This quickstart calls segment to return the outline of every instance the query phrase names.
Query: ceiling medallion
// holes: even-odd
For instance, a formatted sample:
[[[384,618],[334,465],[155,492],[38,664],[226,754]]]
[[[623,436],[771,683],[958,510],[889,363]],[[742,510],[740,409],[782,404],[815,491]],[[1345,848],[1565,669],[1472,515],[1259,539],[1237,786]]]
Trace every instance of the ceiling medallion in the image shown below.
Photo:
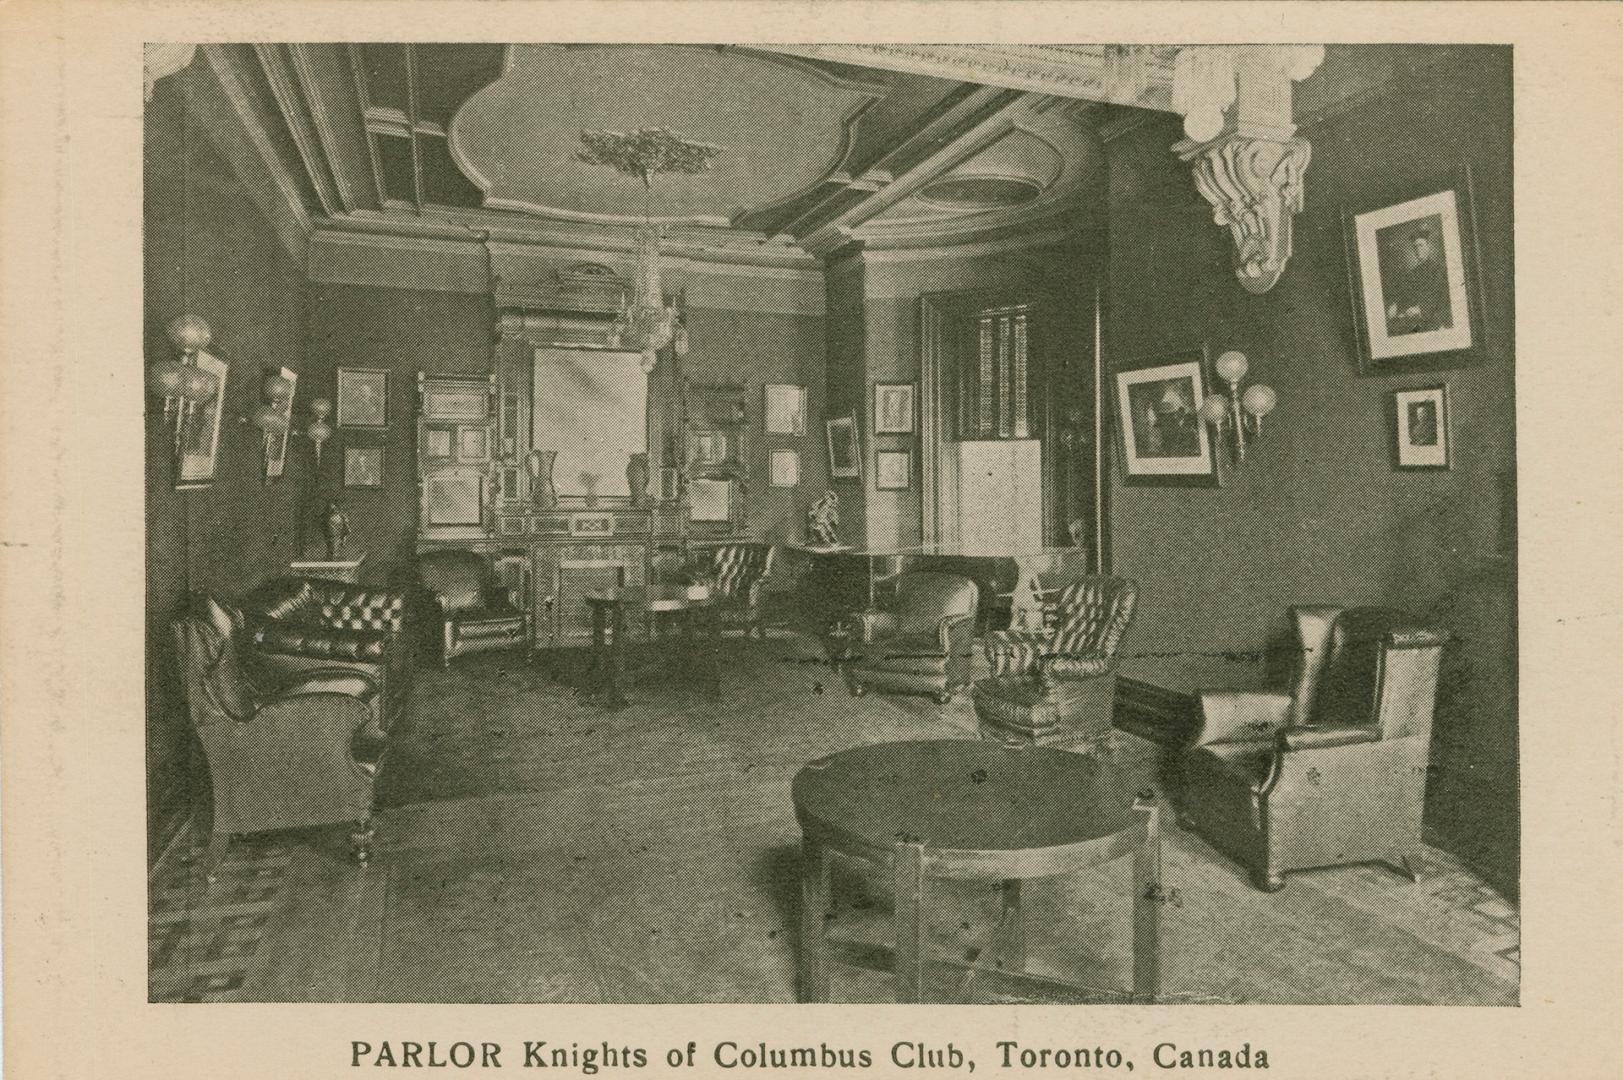
[[[656,367],[658,351],[670,344],[680,356],[687,352],[688,342],[685,319],[675,300],[666,301],[660,278],[660,230],[652,224],[648,199],[653,175],[675,172],[693,174],[708,171],[711,159],[722,151],[718,146],[688,140],[666,127],[646,127],[627,133],[603,130],[581,131],[582,148],[575,156],[584,163],[608,166],[621,173],[641,179],[645,189],[644,222],[636,231],[637,266],[632,294],[617,315],[608,335],[610,346],[619,346],[628,333],[641,351],[643,371],[650,372]]]

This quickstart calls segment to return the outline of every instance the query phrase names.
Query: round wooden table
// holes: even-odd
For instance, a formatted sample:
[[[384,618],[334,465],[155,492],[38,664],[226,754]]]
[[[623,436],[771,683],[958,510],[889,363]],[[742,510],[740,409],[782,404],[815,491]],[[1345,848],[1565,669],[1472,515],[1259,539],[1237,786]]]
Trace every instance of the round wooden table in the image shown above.
[[[923,927],[928,879],[1002,881],[1003,917],[992,952],[999,967],[972,970],[1024,973],[1025,942],[1020,903],[1022,880],[1073,873],[1131,852],[1135,855],[1133,912],[1134,956],[1133,1000],[1153,1000],[1159,991],[1159,818],[1153,794],[1123,792],[1121,778],[1108,763],[1050,748],[1015,748],[967,739],[879,743],[843,751],[807,764],[793,779],[792,798],[803,836],[800,999],[807,1002],[828,1000],[828,943],[826,939],[830,852],[893,868],[895,901],[893,970],[898,1001],[921,1001],[924,984]]]
[[[594,680],[598,685],[602,704],[610,709],[623,707],[627,702],[621,689],[627,675],[624,645],[627,633],[626,614],[628,609],[643,610],[655,621],[661,613],[677,613],[681,616],[687,664],[683,668],[697,674],[711,693],[719,693],[720,683],[715,654],[719,644],[719,622],[714,616],[715,593],[691,594],[685,585],[662,586],[648,586],[605,588],[586,593],[584,599],[591,609],[593,618]],[[708,650],[699,648],[697,639],[702,628],[710,639]]]

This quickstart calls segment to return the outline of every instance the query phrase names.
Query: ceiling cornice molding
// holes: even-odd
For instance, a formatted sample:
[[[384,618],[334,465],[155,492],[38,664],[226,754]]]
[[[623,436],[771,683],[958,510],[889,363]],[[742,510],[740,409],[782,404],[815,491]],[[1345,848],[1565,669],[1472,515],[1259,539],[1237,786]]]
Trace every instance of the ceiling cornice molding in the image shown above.
[[[876,43],[749,45],[753,49],[1020,90],[1167,111],[1171,110],[1175,46],[1136,47],[1142,66],[1142,83],[1127,87],[1113,86],[1111,45],[979,44],[975,45]]]
[[[317,131],[311,109],[284,46],[257,42],[252,46],[303,162],[305,171],[321,203],[321,210],[329,215],[353,208],[353,203],[341,192],[330,165],[330,156]]]
[[[229,53],[219,44],[205,44],[198,47],[204,63],[194,66],[198,92],[191,97],[194,115],[203,131],[240,179],[250,199],[264,215],[283,246],[302,268],[305,264],[313,222],[301,198],[296,181],[285,171]]]

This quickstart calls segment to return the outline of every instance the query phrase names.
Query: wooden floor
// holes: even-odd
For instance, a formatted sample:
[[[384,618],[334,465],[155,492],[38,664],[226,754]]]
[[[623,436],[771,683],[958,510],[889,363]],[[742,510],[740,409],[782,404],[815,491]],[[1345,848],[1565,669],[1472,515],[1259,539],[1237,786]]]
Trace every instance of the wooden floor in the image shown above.
[[[343,830],[278,833],[238,843],[212,887],[182,857],[172,860],[151,889],[150,994],[155,1001],[770,1002],[794,1001],[799,853],[788,783],[803,762],[851,745],[897,739],[975,736],[968,702],[939,707],[926,698],[850,697],[808,641],[776,635],[765,642],[725,641],[723,698],[642,686],[627,709],[608,714],[573,692],[579,657],[528,666],[488,653],[421,673],[412,716],[393,732],[376,860],[364,871],[347,862]],[[1515,1004],[1519,978],[1516,911],[1444,853],[1430,853],[1418,886],[1374,865],[1295,874],[1281,894],[1255,891],[1240,870],[1198,839],[1180,832],[1164,812],[1163,987],[1172,1000],[1229,1002]],[[1126,860],[1079,879],[1039,883],[1026,895],[1031,970],[1105,988],[1124,988],[1132,979]],[[889,927],[888,886],[845,864],[836,865],[834,935],[852,941],[883,941]],[[962,959],[997,913],[997,896],[967,885],[950,892],[929,931],[934,955]],[[884,1000],[891,990],[884,977],[835,965],[834,1000]],[[1155,744],[1123,734],[1114,750],[1119,765],[1154,784],[1161,764]]]

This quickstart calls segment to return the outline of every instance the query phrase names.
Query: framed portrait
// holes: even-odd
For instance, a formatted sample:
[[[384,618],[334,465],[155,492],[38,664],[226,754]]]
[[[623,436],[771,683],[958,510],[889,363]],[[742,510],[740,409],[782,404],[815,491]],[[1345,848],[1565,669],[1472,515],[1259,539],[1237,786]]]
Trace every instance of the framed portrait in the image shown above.
[[[1436,385],[1394,391],[1395,465],[1401,469],[1448,469],[1451,465],[1451,437],[1447,385]]]
[[[384,447],[346,447],[344,462],[344,487],[349,488],[382,488],[384,484]]]
[[[286,368],[268,367],[263,371],[267,378],[275,374],[286,380],[290,385],[288,396],[274,406],[284,422],[281,432],[270,447],[265,460],[265,475],[267,483],[281,478],[285,470],[286,456],[290,438],[294,396],[298,378],[298,374]]]
[[[429,458],[448,459],[453,456],[453,430],[445,428],[430,427],[425,429],[425,453]]]
[[[914,432],[915,389],[913,384],[876,383],[874,387],[874,434],[907,434]]]
[[[1476,358],[1481,346],[1482,308],[1469,169],[1463,168],[1445,184],[1405,201],[1359,213],[1343,211],[1350,288],[1361,366],[1366,374],[1452,365]]]
[[[1130,483],[1195,486],[1215,486],[1218,482],[1215,453],[1206,425],[1201,421],[1200,410],[1205,398],[1205,349],[1160,359],[1151,365],[1116,372],[1117,416],[1123,480]]]
[[[766,384],[764,390],[765,402],[764,413],[767,433],[802,436],[806,434],[807,391],[803,386],[779,384]]]
[[[463,427],[458,429],[458,460],[465,462],[482,462],[488,457],[489,445],[489,433],[485,427]]]
[[[826,420],[830,470],[831,477],[838,479],[860,479],[862,474],[860,445],[855,416]]]
[[[792,449],[775,449],[770,452],[770,486],[781,488],[793,488],[798,486],[800,475],[800,464],[799,451]]]
[[[341,427],[383,428],[387,426],[388,402],[388,371],[380,369],[340,368],[337,372],[336,403],[336,424]]]
[[[211,484],[216,477],[219,441],[225,389],[229,367],[223,359],[206,351],[199,351],[194,362],[199,368],[214,375],[216,379],[216,390],[212,398],[204,402],[186,426],[180,454],[176,486],[180,489],[200,488]]]
[[[911,478],[911,450],[878,450],[876,454],[875,478],[877,491],[897,491],[909,489]]]

